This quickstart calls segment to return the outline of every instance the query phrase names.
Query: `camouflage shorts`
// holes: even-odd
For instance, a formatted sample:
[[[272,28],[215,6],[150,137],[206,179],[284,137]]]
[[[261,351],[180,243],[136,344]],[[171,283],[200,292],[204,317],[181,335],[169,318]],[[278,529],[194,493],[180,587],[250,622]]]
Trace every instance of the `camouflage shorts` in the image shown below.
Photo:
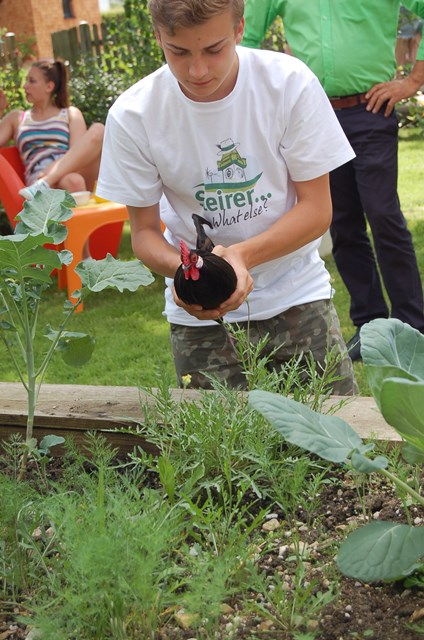
[[[271,353],[275,348],[279,349],[273,356],[270,365],[276,369],[300,353],[306,354],[311,352],[316,362],[323,366],[329,350],[334,348],[342,354],[336,365],[335,373],[340,379],[333,385],[333,393],[340,395],[351,395],[358,392],[351,361],[346,351],[346,347],[341,334],[339,320],[333,302],[326,300],[322,300],[294,307],[270,319],[238,323],[238,327],[249,331],[249,341],[255,345],[268,334],[268,341],[263,355]],[[191,378],[190,387],[197,388],[211,388],[210,380],[201,372],[206,372],[227,383],[229,387],[246,388],[246,383],[241,363],[234,346],[234,342],[226,328],[219,324],[213,326],[193,327],[171,324],[171,344],[178,381],[182,387],[182,377],[189,374]]]

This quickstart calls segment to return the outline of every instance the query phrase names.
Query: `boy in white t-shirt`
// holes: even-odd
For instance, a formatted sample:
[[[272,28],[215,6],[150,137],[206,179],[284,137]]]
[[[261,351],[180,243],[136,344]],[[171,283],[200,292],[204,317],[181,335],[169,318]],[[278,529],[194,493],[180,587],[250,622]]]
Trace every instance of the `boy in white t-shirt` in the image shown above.
[[[232,386],[244,386],[245,379],[226,330],[215,321],[220,318],[249,328],[249,338],[254,341],[269,333],[269,349],[280,347],[271,364],[277,366],[297,353],[311,353],[322,366],[328,349],[336,346],[344,353],[336,372],[343,378],[334,384],[334,393],[351,394],[357,390],[331,297],[330,277],[318,252],[320,240],[332,220],[328,172],[355,156],[318,81],[302,62],[284,54],[238,47],[244,31],[244,0],[149,0],[157,40],[168,63],[133,86],[118,99],[108,114],[97,194],[127,204],[131,225],[132,244],[136,256],[155,272],[166,277],[165,312],[171,326],[171,341],[179,383],[183,375],[191,374],[192,386],[209,387],[209,380],[201,372],[212,373]],[[187,305],[178,299],[173,288],[173,277],[180,263],[180,239],[193,249],[197,242],[191,214],[199,214],[213,226],[207,231],[215,246],[214,252],[228,261],[237,273],[237,289],[218,309],[207,310],[197,305]],[[161,229],[161,218],[166,227],[164,235]]]

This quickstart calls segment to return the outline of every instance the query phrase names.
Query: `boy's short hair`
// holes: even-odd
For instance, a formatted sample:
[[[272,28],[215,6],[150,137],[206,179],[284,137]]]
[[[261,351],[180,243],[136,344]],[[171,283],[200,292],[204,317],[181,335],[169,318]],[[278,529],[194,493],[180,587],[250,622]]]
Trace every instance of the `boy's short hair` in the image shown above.
[[[175,35],[175,30],[180,27],[189,27],[201,24],[213,17],[229,10],[233,12],[235,28],[239,23],[243,17],[244,9],[244,0],[149,0],[149,8],[155,28],[162,27],[171,35]]]

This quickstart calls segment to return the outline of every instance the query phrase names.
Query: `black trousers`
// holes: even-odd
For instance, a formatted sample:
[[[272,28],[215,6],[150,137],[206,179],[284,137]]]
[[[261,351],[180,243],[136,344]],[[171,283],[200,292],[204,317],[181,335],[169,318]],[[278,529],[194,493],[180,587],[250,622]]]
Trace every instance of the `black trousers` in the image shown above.
[[[333,242],[333,254],[337,267],[350,295],[350,314],[353,324],[358,327],[373,319],[390,317],[398,318],[424,333],[423,291],[411,235],[401,210],[397,190],[398,164],[398,131],[396,115],[385,118],[382,109],[377,115],[367,112],[363,104],[354,107],[335,111],[341,125],[356,154],[353,160],[331,172],[330,179],[333,208],[333,221],[330,229]],[[391,310],[387,307],[381,284],[380,273],[390,302]],[[373,239],[374,249],[367,233],[367,220]]]

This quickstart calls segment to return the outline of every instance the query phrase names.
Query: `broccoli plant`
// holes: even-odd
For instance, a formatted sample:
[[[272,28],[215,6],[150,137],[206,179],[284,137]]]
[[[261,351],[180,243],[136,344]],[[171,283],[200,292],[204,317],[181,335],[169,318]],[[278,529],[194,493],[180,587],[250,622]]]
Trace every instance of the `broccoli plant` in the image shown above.
[[[72,253],[58,248],[67,235],[66,221],[72,216],[71,207],[76,205],[73,199],[66,191],[50,189],[37,194],[33,200],[25,202],[23,211],[17,216],[18,223],[14,235],[0,236],[0,337],[14,365],[28,396],[28,414],[26,428],[26,436],[19,477],[23,478],[26,470],[28,455],[35,445],[33,435],[34,417],[37,399],[49,363],[54,353],[59,352],[69,365],[82,365],[90,358],[94,347],[94,339],[82,333],[68,332],[66,328],[78,305],[90,295],[108,289],[136,291],[140,286],[150,284],[154,279],[150,271],[138,260],[124,262],[113,258],[109,253],[104,260],[88,259],[75,267],[82,281],[81,289],[73,293],[76,302],[65,300],[63,320],[57,330],[49,325],[43,330],[38,327],[39,308],[44,298],[44,293],[53,283],[52,272],[72,262]],[[44,337],[48,346],[44,350],[37,349],[37,341]]]
[[[397,319],[377,319],[361,328],[361,353],[371,391],[384,418],[403,438],[403,455],[407,461],[415,464],[424,462],[424,335]],[[249,403],[264,416],[287,441],[303,448],[333,463],[338,463],[362,473],[368,474],[376,472],[383,475],[417,504],[424,506],[424,496],[402,480],[390,468],[388,459],[382,455],[372,457],[373,444],[365,444],[357,433],[344,421],[335,415],[325,415],[315,412],[294,400],[264,391],[255,390],[249,393]],[[424,566],[424,527],[381,521],[374,521],[350,533],[340,548],[337,560],[340,570],[346,575],[366,582],[403,579],[410,575],[409,583],[423,586]]]

